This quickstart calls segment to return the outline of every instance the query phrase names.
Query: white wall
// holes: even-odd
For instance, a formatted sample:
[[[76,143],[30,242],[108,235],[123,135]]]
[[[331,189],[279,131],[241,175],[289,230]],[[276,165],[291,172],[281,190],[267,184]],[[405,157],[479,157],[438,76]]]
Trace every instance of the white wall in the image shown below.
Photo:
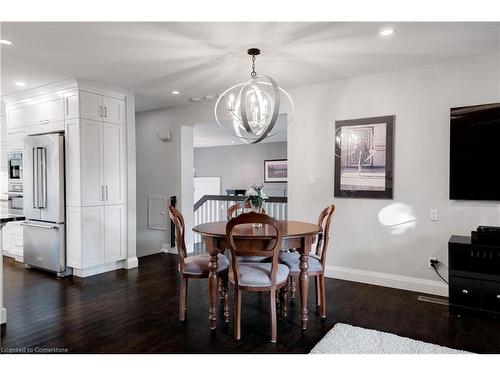
[[[461,61],[447,62],[298,88],[290,91],[296,106],[295,118],[288,131],[289,181],[289,215],[291,219],[314,221],[322,208],[333,202],[336,206],[333,224],[332,239],[328,258],[329,274],[344,278],[442,294],[447,294],[447,288],[428,267],[428,257],[436,256],[448,265],[447,242],[451,234],[467,235],[479,224],[500,225],[500,207],[499,203],[461,202],[448,200],[449,108],[453,107],[500,101],[500,75],[499,54],[494,54]],[[334,132],[334,121],[395,114],[394,200],[333,198],[334,172],[333,168]],[[429,222],[429,211],[432,207],[439,209],[439,222]],[[308,174],[316,174],[316,185],[308,185]]]
[[[221,193],[225,194],[226,189],[246,189],[254,183],[259,184],[264,182],[264,160],[281,159],[287,159],[287,142],[278,142],[274,143],[267,143],[227,146],[194,148],[194,166],[197,177],[221,177]],[[270,196],[283,196],[287,188],[287,183],[269,183],[264,185],[264,191]]]
[[[193,203],[189,204],[189,200],[193,200],[192,187],[190,191],[190,197],[182,198],[182,175],[181,171],[192,176],[192,168],[186,167],[182,171],[181,162],[185,165],[189,162],[189,158],[183,157],[181,143],[188,147],[191,147],[191,151],[184,150],[192,155],[192,129],[181,129],[185,126],[189,127],[196,123],[201,123],[209,121],[213,118],[213,102],[140,112],[136,112],[137,196],[137,256],[144,256],[161,251],[162,247],[170,248],[170,227],[168,223],[166,231],[151,230],[147,228],[148,210],[148,195],[155,195],[164,196],[168,198],[173,195],[177,196],[178,208],[183,211],[189,212],[193,208]],[[173,142],[165,143],[158,139],[157,132],[171,130]],[[190,146],[188,140],[191,135]],[[184,177],[185,185],[187,181]]]

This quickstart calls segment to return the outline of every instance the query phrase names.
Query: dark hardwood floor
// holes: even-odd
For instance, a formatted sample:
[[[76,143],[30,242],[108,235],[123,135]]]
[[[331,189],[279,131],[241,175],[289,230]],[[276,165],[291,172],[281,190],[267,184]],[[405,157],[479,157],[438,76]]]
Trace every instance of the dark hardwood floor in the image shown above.
[[[418,293],[332,279],[326,281],[328,307],[326,320],[322,320],[314,312],[314,298],[310,298],[309,328],[304,332],[299,328],[299,303],[290,306],[290,313],[286,321],[279,321],[278,343],[269,344],[267,296],[254,293],[243,293],[242,318],[242,338],[239,343],[233,339],[231,325],[226,325],[220,318],[217,330],[211,331],[208,324],[207,280],[194,280],[189,283],[187,320],[183,324],[178,321],[178,279],[176,269],[176,255],[156,254],[139,259],[139,269],[114,271],[84,279],[74,278],[58,279],[41,271],[25,270],[23,265],[4,257],[5,303],[8,310],[8,323],[2,327],[1,339],[3,348],[66,348],[71,353],[307,353],[338,322],[374,329],[453,348],[484,353],[500,353],[500,320],[477,317],[449,316],[446,306],[418,301]]]

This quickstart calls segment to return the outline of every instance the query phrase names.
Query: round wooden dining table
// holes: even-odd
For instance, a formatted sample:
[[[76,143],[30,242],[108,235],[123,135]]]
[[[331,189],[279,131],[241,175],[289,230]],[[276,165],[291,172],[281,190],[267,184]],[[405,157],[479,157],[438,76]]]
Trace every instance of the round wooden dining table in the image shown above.
[[[283,240],[281,249],[294,249],[300,253],[300,266],[299,284],[301,303],[301,315],[302,329],[307,329],[308,313],[307,305],[308,303],[308,293],[309,281],[307,272],[309,254],[316,237],[322,230],[320,226],[311,223],[295,221],[280,220],[283,230]],[[210,255],[209,262],[209,289],[210,299],[209,318],[211,329],[216,329],[217,313],[217,291],[218,287],[217,270],[218,254],[229,249],[228,241],[226,235],[226,227],[227,221],[221,221],[202,224],[196,226],[192,229],[202,236],[207,251]],[[245,242],[250,241],[260,241],[264,242],[263,246],[265,247],[265,242],[271,241],[275,235],[274,229],[266,225],[258,229],[250,224],[245,224],[234,227],[233,236],[239,247],[243,247]]]

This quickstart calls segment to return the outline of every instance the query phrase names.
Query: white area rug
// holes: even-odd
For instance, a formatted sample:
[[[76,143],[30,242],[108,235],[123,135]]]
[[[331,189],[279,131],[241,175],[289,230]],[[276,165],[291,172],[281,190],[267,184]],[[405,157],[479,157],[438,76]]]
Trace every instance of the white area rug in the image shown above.
[[[468,352],[453,349],[428,343],[374,330],[366,329],[345,324],[339,323],[334,326],[316,346],[311,351],[312,354],[467,354]]]

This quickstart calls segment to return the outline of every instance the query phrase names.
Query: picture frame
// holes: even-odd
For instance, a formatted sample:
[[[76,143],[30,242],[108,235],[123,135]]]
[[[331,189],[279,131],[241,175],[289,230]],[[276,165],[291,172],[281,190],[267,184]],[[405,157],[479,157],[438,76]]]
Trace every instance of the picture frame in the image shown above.
[[[395,115],[337,121],[335,123],[334,197],[393,199],[393,177],[394,133]]]
[[[287,183],[288,173],[288,168],[287,159],[276,159],[272,160],[264,160],[264,183]]]

